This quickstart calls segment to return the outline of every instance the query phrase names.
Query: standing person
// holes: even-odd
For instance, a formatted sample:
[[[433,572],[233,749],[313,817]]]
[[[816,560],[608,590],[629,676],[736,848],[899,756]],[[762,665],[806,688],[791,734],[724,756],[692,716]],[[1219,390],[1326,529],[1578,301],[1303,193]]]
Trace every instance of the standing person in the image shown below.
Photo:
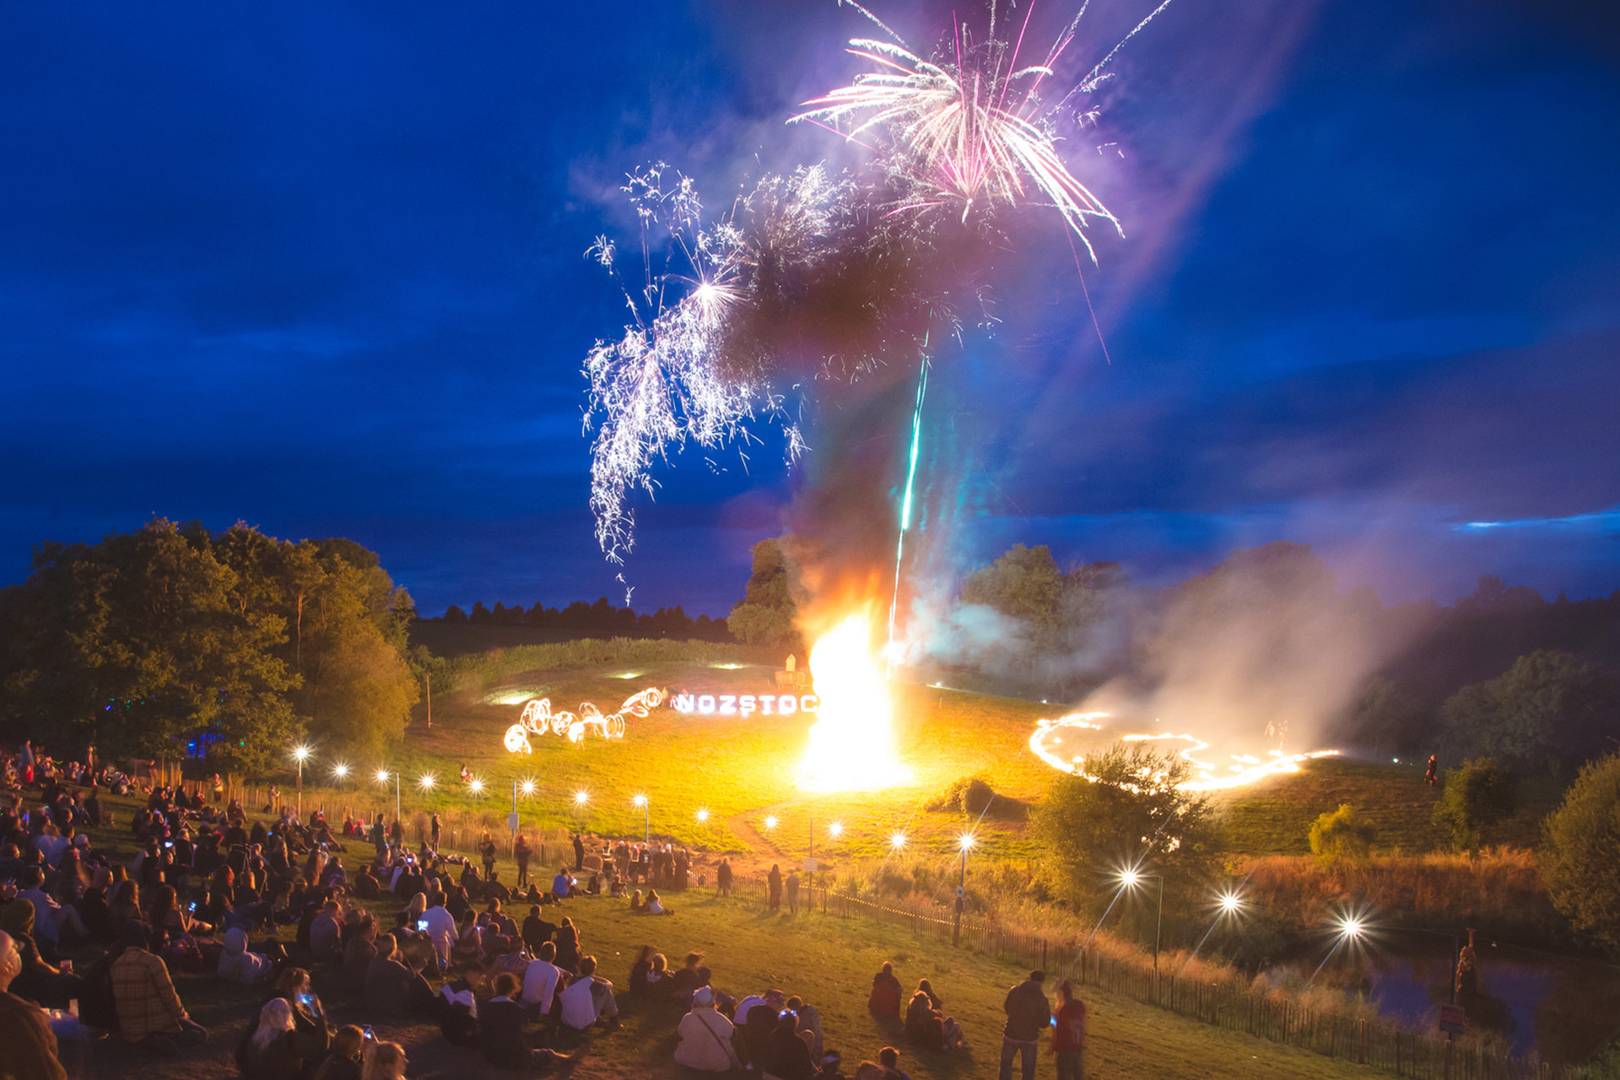
[[[780,911],[782,896],[782,876],[778,865],[773,864],[768,876],[769,911],[774,912]]]
[[[582,836],[577,832],[573,834],[572,843],[575,858],[574,869],[581,872],[584,868],[583,866],[584,854],[584,846]]]
[[[1437,755],[1432,753],[1428,756],[1425,775],[1425,780],[1428,785],[1433,786],[1437,784],[1438,780],[1438,772]]]
[[[800,882],[795,869],[789,873],[786,883],[787,900],[790,914],[796,915],[798,910],[798,903],[800,887]]]
[[[483,876],[485,881],[490,881],[496,861],[497,849],[490,833],[485,832],[479,844],[479,850],[484,870]]]
[[[1472,996],[1477,992],[1477,956],[1475,946],[1475,929],[1467,929],[1468,943],[1458,951],[1457,964],[1455,975],[1455,992],[1460,997]]]
[[[531,847],[525,835],[521,834],[515,839],[513,851],[517,869],[516,886],[521,889],[527,887],[529,883],[528,868],[532,853]]]
[[[1087,1019],[1086,1005],[1075,996],[1072,982],[1066,978],[1058,986],[1058,1007],[1052,1042],[1057,1064],[1057,1080],[1083,1080]]]
[[[724,897],[731,897],[733,880],[733,870],[728,858],[722,856],[716,871],[717,891],[717,896]]]
[[[1011,988],[1004,1002],[1004,1010],[1007,1016],[999,1070],[999,1080],[1011,1080],[1013,1058],[1021,1057],[1021,1080],[1034,1080],[1039,1038],[1051,1019],[1050,1005],[1043,989],[1045,973],[1035,969],[1025,981]]]
[[[430,822],[430,846],[435,855],[439,852],[442,826],[438,812],[434,811],[431,815]]]

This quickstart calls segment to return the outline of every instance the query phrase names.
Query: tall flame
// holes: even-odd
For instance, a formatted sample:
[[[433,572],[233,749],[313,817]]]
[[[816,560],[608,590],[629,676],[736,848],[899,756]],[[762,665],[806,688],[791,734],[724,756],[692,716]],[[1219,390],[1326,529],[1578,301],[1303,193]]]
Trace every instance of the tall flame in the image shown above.
[[[912,775],[899,758],[893,725],[893,706],[881,663],[873,650],[868,611],[847,616],[816,640],[810,652],[809,665],[814,687],[820,700],[817,719],[810,731],[809,744],[795,776],[800,789],[815,792],[868,791],[909,783]]]

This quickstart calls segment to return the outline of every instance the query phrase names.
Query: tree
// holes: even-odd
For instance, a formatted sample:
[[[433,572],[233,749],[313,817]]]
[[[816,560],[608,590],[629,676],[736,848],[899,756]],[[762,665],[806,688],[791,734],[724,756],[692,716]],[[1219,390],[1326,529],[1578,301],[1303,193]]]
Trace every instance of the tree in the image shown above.
[[[1451,757],[1491,756],[1510,768],[1556,773],[1601,751],[1605,732],[1620,728],[1620,694],[1611,675],[1588,661],[1568,653],[1542,649],[1519,658],[1507,672],[1487,682],[1465,686],[1446,701],[1441,712],[1444,741]]]
[[[1310,826],[1308,840],[1311,851],[1325,863],[1340,859],[1361,859],[1369,855],[1376,837],[1376,829],[1359,816],[1350,803],[1338,805],[1336,810],[1320,814]]]
[[[1615,854],[1620,851],[1620,753],[1587,763],[1566,793],[1561,806],[1543,823],[1543,844],[1538,861],[1552,902],[1576,928],[1593,934],[1612,947],[1620,947],[1620,861]]]
[[[442,617],[443,622],[451,624],[465,624],[468,620],[467,614],[459,605],[452,604],[447,607]]]
[[[1516,811],[1516,785],[1512,776],[1489,757],[1467,760],[1459,767],[1445,772],[1441,796],[1433,811],[1433,822],[1448,832],[1456,849],[1476,854],[1489,831]]]
[[[1376,753],[1405,753],[1417,749],[1430,730],[1425,723],[1426,711],[1422,703],[1399,683],[1383,675],[1374,675],[1365,682],[1349,709],[1348,724],[1353,737]]]
[[[1059,874],[1063,889],[1081,906],[1098,910],[1117,889],[1120,868],[1140,866],[1165,876],[1166,910],[1194,905],[1216,867],[1220,851],[1220,835],[1209,799],[1179,789],[1189,776],[1189,764],[1174,755],[1158,753],[1139,744],[1117,745],[1084,761],[1087,776],[1061,775],[1053,781],[1046,799],[1033,811],[1036,831]]]
[[[963,604],[982,605],[1021,622],[1025,626],[1031,647],[1039,651],[1049,651],[1056,642],[1060,624],[1060,601],[1064,592],[1064,578],[1049,547],[1015,544],[987,566],[979,568],[964,581],[960,595]]]
[[[755,544],[752,550],[752,569],[743,600],[733,608],[726,621],[732,633],[742,643],[802,651],[803,644],[797,626],[796,584],[782,541],[775,539],[764,539]]]

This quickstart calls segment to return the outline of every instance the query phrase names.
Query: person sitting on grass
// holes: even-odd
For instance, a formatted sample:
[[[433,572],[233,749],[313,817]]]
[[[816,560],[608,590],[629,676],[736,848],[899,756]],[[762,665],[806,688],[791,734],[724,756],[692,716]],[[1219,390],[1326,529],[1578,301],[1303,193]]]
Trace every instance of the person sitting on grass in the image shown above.
[[[406,1080],[407,1057],[404,1049],[398,1042],[381,1042],[374,1045],[366,1055],[361,1080]]]
[[[818,1008],[805,1002],[798,995],[788,998],[786,1008],[798,1017],[798,1033],[810,1049],[812,1061],[820,1061],[823,1056],[823,1033],[821,1019]]]
[[[873,976],[868,1009],[877,1017],[899,1019],[902,990],[901,984],[895,975],[892,962],[884,962],[879,972]]]
[[[566,899],[574,894],[573,880],[566,868],[560,867],[552,882],[551,892],[554,897],[559,900]]]
[[[125,1041],[159,1053],[173,1054],[179,1046],[196,1046],[207,1040],[207,1030],[191,1020],[175,988],[166,965],[160,957],[149,951],[146,931],[141,924],[133,923],[127,927],[123,951],[110,967],[110,974],[119,1033]]]
[[[701,966],[703,955],[695,951],[686,955],[682,968],[672,973],[670,977],[670,996],[685,1007],[691,1003],[693,994],[699,987],[707,985],[709,978],[709,970]]]
[[[331,1027],[319,997],[314,993],[309,972],[304,968],[290,967],[282,970],[275,981],[275,995],[287,1002],[291,1010],[299,1045],[299,1056],[306,1061],[318,1061],[331,1047]]]
[[[590,955],[579,958],[579,974],[562,993],[561,1022],[576,1033],[582,1033],[599,1024],[610,1031],[617,1028],[619,1012],[611,982],[595,974],[597,965],[596,958]]]
[[[334,1037],[331,1050],[313,1074],[312,1080],[360,1080],[361,1076],[365,1039],[364,1031],[357,1025],[348,1025],[338,1030]]]
[[[521,935],[525,944],[531,953],[538,954],[542,944],[550,942],[557,927],[542,918],[541,907],[537,902],[531,906],[522,926]]]
[[[553,936],[556,947],[556,955],[555,964],[564,971],[572,974],[577,972],[580,959],[579,946],[579,934],[571,918],[565,916]]]
[[[655,916],[675,914],[673,910],[664,906],[656,890],[650,889],[647,895],[646,905],[643,910],[643,914]]]
[[[785,1080],[814,1080],[815,1069],[809,1046],[799,1033],[797,1016],[792,1010],[783,1010],[772,1029],[762,1071]]]
[[[217,976],[223,980],[244,985],[256,984],[268,980],[272,973],[272,961],[268,955],[248,951],[248,934],[240,928],[233,928],[225,932],[222,950],[217,969]]]
[[[632,893],[629,900],[629,907],[632,914],[640,914],[645,912],[645,901],[642,893],[640,889],[636,889]]]
[[[928,980],[923,979],[909,1001],[905,1018],[905,1030],[907,1038],[913,1044],[950,1051],[958,1049],[965,1045],[959,1023],[943,1013],[940,1000],[934,993]]]
[[[709,987],[700,987],[692,994],[691,1009],[682,1018],[677,1028],[678,1044],[674,1052],[676,1064],[695,1071],[720,1073],[740,1069],[742,1065],[733,1046],[734,1024],[715,1008],[715,995]]]
[[[895,1047],[884,1046],[879,1053],[879,1065],[882,1070],[880,1076],[881,1080],[911,1080],[908,1074],[899,1068],[900,1053]]]
[[[405,963],[393,934],[383,934],[377,940],[377,956],[371,961],[366,975],[364,996],[368,1005],[385,1018],[396,1019],[431,1006],[434,995],[424,978]]]
[[[524,971],[522,981],[521,1001],[528,1008],[543,1018],[551,1016],[559,987],[563,981],[563,973],[554,962],[556,955],[556,945],[547,940],[539,948],[537,957],[529,962]]]
[[[302,1075],[306,1062],[300,1053],[291,1006],[283,998],[275,997],[268,1000],[261,1008],[256,1021],[238,1048],[236,1060],[242,1074],[248,1080],[281,1080]]]
[[[67,1080],[67,1075],[59,1061],[57,1041],[44,1012],[36,1005],[9,992],[9,987],[22,969],[22,960],[9,934],[0,931],[0,1045],[5,1046],[6,1071],[17,1076],[42,1080]]]
[[[479,1014],[480,1046],[485,1059],[499,1068],[544,1073],[559,1064],[569,1062],[570,1057],[547,1048],[531,1048],[526,1041],[524,1031],[526,1019],[523,1007],[517,999],[519,985],[517,977],[507,971],[495,976],[491,986],[495,996],[483,1005]]]

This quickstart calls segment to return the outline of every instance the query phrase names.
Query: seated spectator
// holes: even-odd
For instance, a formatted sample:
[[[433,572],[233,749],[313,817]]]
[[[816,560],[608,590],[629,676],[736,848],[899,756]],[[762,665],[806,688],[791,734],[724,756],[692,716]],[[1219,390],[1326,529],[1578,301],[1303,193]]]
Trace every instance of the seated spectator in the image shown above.
[[[363,914],[354,926],[343,947],[343,976],[345,988],[356,995],[363,993],[366,974],[377,952],[376,945],[377,927],[371,914]]]
[[[178,1046],[195,1046],[206,1040],[208,1031],[191,1020],[176,991],[168,970],[161,958],[150,951],[145,930],[137,923],[126,928],[125,948],[110,968],[113,995],[120,1036],[126,1041],[157,1052],[173,1054]]]
[[[526,1019],[523,1007],[516,999],[519,984],[515,976],[506,971],[495,976],[491,986],[495,996],[485,1004],[479,1015],[480,1045],[486,1060],[500,1068],[544,1073],[558,1063],[571,1060],[566,1056],[545,1048],[531,1048],[525,1039],[524,1028]]]
[[[629,905],[630,911],[634,914],[642,914],[645,910],[645,903],[642,893],[640,889],[636,889],[631,894],[629,900]]]
[[[578,977],[571,982],[561,995],[561,1022],[575,1032],[584,1032],[600,1022],[610,1030],[618,1026],[618,1011],[611,982],[595,974],[597,959],[593,956],[580,957]]]
[[[257,1020],[237,1050],[237,1063],[243,1076],[251,1080],[281,1080],[302,1075],[306,1060],[300,1055],[291,1006],[282,997],[272,997],[261,1007]]]
[[[398,1042],[381,1042],[374,1045],[366,1055],[361,1080],[406,1080],[407,1058],[403,1047]]]
[[[873,977],[869,1001],[869,1010],[878,1017],[890,1017],[898,1019],[900,1015],[902,988],[898,978],[894,975],[892,962],[885,962],[878,973]]]
[[[35,908],[34,930],[38,940],[51,950],[74,945],[88,940],[89,933],[77,910],[70,906],[64,906],[44,891],[44,874],[37,865],[23,871],[19,881],[18,899],[26,901]]]
[[[383,934],[377,940],[377,955],[370,963],[365,982],[365,1000],[381,1017],[397,1019],[431,1005],[433,994],[425,979],[405,963],[399,951],[394,934]]]
[[[559,968],[571,974],[577,972],[579,961],[579,935],[570,917],[565,917],[553,936],[556,947],[556,963]]]
[[[547,941],[542,944],[535,959],[531,960],[525,969],[522,978],[521,1002],[525,1006],[544,1018],[552,1013],[557,991],[562,978],[562,971],[555,964],[556,948],[553,942]]]
[[[733,1017],[738,1051],[745,1064],[754,1069],[764,1069],[770,1059],[770,1048],[777,1020],[785,1005],[785,996],[780,990],[770,989],[763,996],[753,995],[738,1003]]]
[[[880,1075],[882,1080],[911,1080],[910,1076],[899,1069],[899,1052],[896,1048],[886,1046],[879,1051],[879,1064],[882,1070]]]
[[[649,915],[673,915],[673,909],[669,909],[664,906],[656,890],[649,889],[643,913]]]
[[[528,916],[524,920],[521,933],[524,942],[532,953],[538,955],[542,944],[550,942],[557,927],[542,918],[540,904],[531,905]]]
[[[238,927],[225,932],[217,973],[218,977],[227,981],[242,984],[253,984],[269,980],[273,967],[270,956],[249,951],[247,933]]]
[[[794,996],[787,999],[786,1008],[796,1014],[799,1020],[798,1033],[810,1049],[813,1061],[821,1061],[823,1057],[823,1035],[820,1015],[815,1006],[804,1002],[800,997]]]
[[[67,1074],[59,1062],[57,1042],[44,1013],[38,1006],[9,992],[10,986],[22,969],[22,960],[9,934],[0,931],[0,1045],[5,1047],[5,1072],[29,1080],[67,1080]]]
[[[907,1007],[904,1024],[906,1037],[913,1044],[936,1049],[944,1049],[943,1015],[935,1006],[932,998],[925,988],[927,984],[925,979],[912,996]]]
[[[309,934],[309,948],[316,964],[333,963],[340,961],[339,941],[342,928],[339,903],[335,900],[327,900],[311,923]]]
[[[338,1030],[334,1037],[331,1049],[314,1073],[311,1080],[360,1080],[365,1042],[365,1032],[358,1026],[348,1025]]]
[[[21,970],[11,983],[11,992],[46,1007],[67,1008],[69,1001],[79,996],[84,982],[80,977],[60,970],[43,959],[33,937],[35,908],[25,900],[17,899],[0,909],[0,929],[10,937],[21,961]]]
[[[716,1009],[713,990],[703,986],[693,993],[690,1011],[681,1018],[677,1031],[679,1041],[674,1053],[674,1059],[677,1064],[699,1072],[728,1072],[743,1067],[734,1048],[734,1024]]]
[[[573,896],[573,880],[566,868],[560,868],[552,880],[552,895],[560,900]]]
[[[798,1029],[798,1018],[791,1010],[784,1010],[777,1019],[771,1034],[763,1071],[782,1080],[814,1080],[815,1069],[807,1043],[800,1037]]]
[[[275,994],[287,1001],[291,1009],[299,1042],[299,1056],[306,1061],[317,1061],[329,1051],[331,1040],[331,1027],[319,998],[313,991],[309,972],[304,968],[290,967],[282,971],[275,981]]]
[[[694,952],[686,955],[683,967],[671,975],[670,996],[685,1007],[691,1003],[693,994],[699,987],[707,985],[709,981],[709,970],[701,966],[703,954]]]

